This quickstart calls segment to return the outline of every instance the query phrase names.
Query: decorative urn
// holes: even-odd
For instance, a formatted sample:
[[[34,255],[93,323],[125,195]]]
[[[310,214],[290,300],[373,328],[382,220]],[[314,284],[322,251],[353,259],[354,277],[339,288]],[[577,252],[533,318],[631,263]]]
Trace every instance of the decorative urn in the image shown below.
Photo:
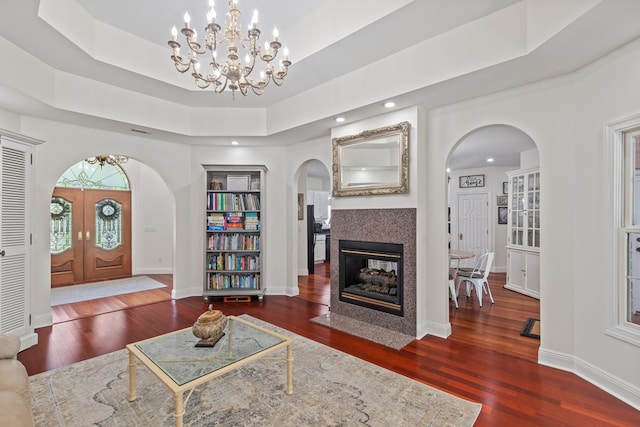
[[[193,335],[201,339],[196,343],[196,347],[213,347],[224,334],[224,330],[227,323],[227,318],[220,310],[213,310],[213,306],[209,305],[208,311],[205,312],[198,317],[192,328]]]

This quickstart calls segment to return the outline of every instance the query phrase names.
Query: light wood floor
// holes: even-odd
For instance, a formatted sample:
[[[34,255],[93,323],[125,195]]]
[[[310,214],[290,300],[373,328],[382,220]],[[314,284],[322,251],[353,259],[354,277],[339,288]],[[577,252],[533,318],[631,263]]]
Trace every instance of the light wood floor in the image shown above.
[[[575,375],[536,364],[539,340],[521,337],[519,333],[525,320],[530,317],[539,318],[539,304],[537,300],[503,289],[504,275],[493,275],[490,282],[496,304],[479,307],[476,299],[459,298],[460,309],[456,310],[450,300],[452,336],[446,339],[429,336],[415,341],[398,351],[323,326],[308,320],[328,311],[329,289],[329,267],[325,264],[316,267],[316,274],[299,278],[300,293],[299,297],[267,296],[261,301],[224,303],[216,300],[214,307],[229,315],[248,314],[422,382],[483,405],[476,426],[640,426],[640,412],[625,404]],[[125,344],[192,325],[209,304],[199,297],[170,300],[170,289],[155,290],[56,307],[52,309],[56,324],[38,330],[39,344],[20,353],[19,357],[31,375],[123,348]],[[171,285],[172,275],[151,275],[158,281]]]

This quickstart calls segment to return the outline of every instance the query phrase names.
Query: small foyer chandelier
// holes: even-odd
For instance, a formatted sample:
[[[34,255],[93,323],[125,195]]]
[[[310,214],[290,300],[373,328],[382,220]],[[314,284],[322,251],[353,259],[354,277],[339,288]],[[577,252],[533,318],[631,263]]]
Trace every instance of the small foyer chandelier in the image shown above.
[[[207,15],[207,24],[204,29],[203,44],[199,42],[197,32],[190,27],[190,17],[187,11],[184,16],[184,27],[181,31],[185,38],[188,51],[186,58],[181,57],[180,44],[177,40],[177,28],[173,27],[171,33],[171,39],[168,44],[172,50],[171,58],[177,70],[182,73],[191,70],[197,86],[202,89],[212,86],[214,91],[218,93],[231,89],[233,99],[237,91],[246,96],[249,90],[258,95],[262,95],[266,86],[271,82],[281,86],[291,64],[288,55],[288,49],[284,48],[276,70],[274,63],[282,45],[278,39],[278,30],[274,27],[272,40],[260,47],[258,41],[261,34],[258,18],[258,10],[254,11],[252,19],[246,31],[246,39],[243,35],[242,27],[238,20],[240,13],[237,0],[229,0],[228,21],[223,28],[216,21],[216,14],[213,0],[209,0],[210,9]],[[258,81],[252,75],[255,66],[264,63]],[[201,72],[200,54],[209,67],[205,73]],[[240,58],[240,48],[246,52],[243,62]],[[226,43],[226,53],[221,50]]]
[[[128,157],[120,155],[113,155],[99,155],[86,159],[85,161],[90,164],[94,164],[98,163],[102,168],[106,164],[113,165],[125,163],[128,161]]]

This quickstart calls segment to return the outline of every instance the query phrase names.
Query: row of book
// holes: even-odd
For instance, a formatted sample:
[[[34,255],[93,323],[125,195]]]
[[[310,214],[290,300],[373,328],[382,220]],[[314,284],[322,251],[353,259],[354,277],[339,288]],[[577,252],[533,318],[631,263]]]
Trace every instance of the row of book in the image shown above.
[[[239,229],[242,229],[252,231],[260,230],[260,220],[257,212],[228,212],[226,213],[210,213],[207,217],[207,230],[212,231]]]
[[[239,274],[223,274],[218,273],[209,275],[209,290],[224,289],[260,289],[260,274],[241,275]]]
[[[208,193],[207,208],[209,210],[260,210],[260,198],[258,194],[215,193]]]
[[[229,234],[225,233],[215,233],[210,235],[209,234],[207,245],[208,250],[260,250],[260,236],[253,234],[247,234],[233,233]]]
[[[242,256],[235,253],[217,253],[208,255],[207,266],[209,270],[231,270],[229,271],[238,270],[243,271],[260,270],[260,256],[246,255]]]

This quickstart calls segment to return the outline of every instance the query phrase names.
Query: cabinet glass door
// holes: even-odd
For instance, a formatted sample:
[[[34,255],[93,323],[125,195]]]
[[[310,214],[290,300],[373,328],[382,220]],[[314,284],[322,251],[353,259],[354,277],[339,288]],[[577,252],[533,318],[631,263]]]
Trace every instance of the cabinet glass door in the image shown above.
[[[509,189],[510,205],[510,232],[509,236],[511,245],[540,248],[540,172],[532,172],[526,174],[511,176]]]
[[[527,246],[536,247],[540,247],[540,176],[539,172],[528,174],[527,179],[527,242]]]
[[[524,217],[525,213],[524,208],[524,196],[525,198],[524,189],[524,176],[514,176],[511,180],[511,243],[515,245],[524,245]]]

